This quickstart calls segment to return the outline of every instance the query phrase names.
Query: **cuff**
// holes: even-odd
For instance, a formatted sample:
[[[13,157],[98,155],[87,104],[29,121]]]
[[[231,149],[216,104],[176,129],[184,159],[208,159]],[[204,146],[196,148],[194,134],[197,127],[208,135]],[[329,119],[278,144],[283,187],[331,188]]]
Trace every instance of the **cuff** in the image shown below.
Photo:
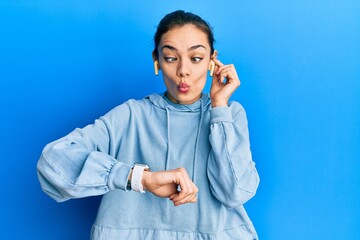
[[[109,190],[118,189],[120,189],[126,191],[127,189],[128,178],[131,170],[132,166],[126,164],[121,162],[117,162],[112,168],[109,175],[108,184]]]
[[[211,108],[210,110],[211,124],[219,122],[233,122],[232,114],[231,111],[230,107],[214,107],[216,108]]]

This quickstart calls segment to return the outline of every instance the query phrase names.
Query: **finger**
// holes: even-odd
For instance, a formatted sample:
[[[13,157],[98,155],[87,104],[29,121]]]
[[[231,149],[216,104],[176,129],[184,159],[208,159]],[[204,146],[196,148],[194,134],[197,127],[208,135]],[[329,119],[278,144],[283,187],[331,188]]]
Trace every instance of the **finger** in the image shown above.
[[[234,84],[239,86],[240,85],[240,81],[239,79],[236,71],[235,68],[231,67],[227,68],[224,68],[218,75],[218,81],[222,83],[234,83]],[[223,81],[226,79],[226,82]]]
[[[212,84],[217,84],[219,82],[223,83],[222,82],[224,81],[224,74],[226,71],[230,71],[231,70],[231,66],[227,65],[218,66],[216,65],[213,76],[213,79]],[[223,75],[221,75],[222,73]]]
[[[174,183],[178,185],[179,187],[179,192],[172,194],[169,198],[177,205],[185,203],[192,200],[198,191],[198,189],[194,183],[193,183],[189,177],[185,168],[180,168],[176,169],[171,171],[173,171]]]
[[[173,194],[168,198],[172,201],[174,201],[174,199],[179,195],[179,191],[178,193]]]
[[[217,74],[217,75],[224,71],[226,71],[235,70],[234,66],[231,64],[229,65],[224,65],[220,66],[216,69],[215,74]]]
[[[221,61],[216,58],[212,58],[213,62],[214,60],[215,65],[216,65],[220,67],[224,65]]]
[[[217,73],[213,76],[217,76],[213,79],[213,84],[224,83],[224,80],[231,77],[232,76],[231,74],[231,70],[227,69],[224,69],[218,73]]]
[[[188,178],[186,171],[184,168],[180,168],[176,169],[168,171],[168,173],[171,173],[172,183],[176,184],[177,188],[177,190],[175,194],[171,195],[171,200],[176,197],[179,197],[180,192],[182,192],[182,196],[185,193],[187,193],[189,188],[190,188],[190,185],[187,180]]]
[[[177,195],[171,198],[176,205],[181,204],[187,203],[188,202],[192,202],[195,197],[196,199],[196,196],[198,192],[198,188],[192,182],[191,186],[192,184],[190,191],[189,191],[186,193],[182,193],[182,191]]]
[[[198,198],[196,193],[188,202],[190,203],[194,203],[197,202]]]
[[[215,63],[210,67],[212,68],[208,70],[210,70],[210,76],[213,77],[213,81],[214,79],[214,73],[216,73],[218,68],[223,65],[225,65],[218,60],[219,59],[213,58],[212,57],[212,61]]]
[[[189,196],[185,199],[177,201],[173,201],[175,207],[176,206],[177,206],[188,203],[193,203],[197,202],[197,197],[196,195],[192,195],[190,196]]]
[[[199,191],[195,184],[193,182],[194,193],[190,199],[189,198],[188,202],[197,202],[197,198],[198,192]]]
[[[232,69],[230,68],[224,68],[219,70],[218,70],[217,74],[216,72],[217,80],[218,82],[223,83],[226,78],[229,78],[233,76],[231,75]]]
[[[194,194],[194,189],[192,187],[192,183],[188,176],[183,176],[182,179],[180,186],[180,190],[181,189],[178,196],[175,198],[173,199],[176,201],[182,200],[186,198],[190,195]]]
[[[188,190],[186,195],[192,195],[197,194],[199,190],[198,189],[194,183],[190,181],[190,185],[189,187],[190,191],[189,192]],[[177,189],[178,189],[175,194],[174,192],[171,196],[168,197],[172,200],[176,197],[180,199],[183,196],[179,196],[182,191],[183,193],[181,194],[183,194],[187,191],[185,190],[181,190],[180,184]]]
[[[178,175],[181,181],[180,184],[179,183],[182,192],[186,193],[190,191],[191,191],[192,187],[192,183],[193,184],[185,168],[180,168],[178,169],[179,173]]]
[[[187,203],[193,203],[197,202],[197,197],[198,189],[195,185],[194,183],[193,186],[194,193],[189,195],[186,197],[182,199],[177,199],[176,197],[172,198],[172,200],[175,206],[176,206]]]

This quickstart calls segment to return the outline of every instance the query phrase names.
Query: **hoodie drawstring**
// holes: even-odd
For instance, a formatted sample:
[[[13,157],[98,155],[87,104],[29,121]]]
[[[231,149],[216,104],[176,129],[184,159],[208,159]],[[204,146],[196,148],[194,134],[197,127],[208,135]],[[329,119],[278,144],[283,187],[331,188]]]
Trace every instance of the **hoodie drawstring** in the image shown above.
[[[170,118],[169,113],[170,115],[169,110],[167,106],[165,109],[166,110],[167,124],[167,152],[165,164],[165,170],[168,170],[168,164],[170,156]]]
[[[193,163],[193,169],[192,180],[196,185],[195,179],[196,181],[196,169],[197,155],[200,136],[200,131],[201,131],[203,115],[204,109],[202,101],[201,100],[201,105],[200,120],[198,129],[196,138],[194,154]]]

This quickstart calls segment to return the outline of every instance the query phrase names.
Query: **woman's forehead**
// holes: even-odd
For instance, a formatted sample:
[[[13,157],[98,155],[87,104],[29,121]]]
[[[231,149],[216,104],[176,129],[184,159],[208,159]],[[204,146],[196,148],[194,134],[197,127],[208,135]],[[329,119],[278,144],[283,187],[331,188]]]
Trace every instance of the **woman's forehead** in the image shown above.
[[[170,50],[172,48],[176,49],[183,48],[191,50],[196,49],[195,46],[204,46],[205,49],[210,49],[210,48],[207,36],[204,32],[194,26],[194,25],[188,24],[187,25],[176,27],[163,34],[160,41],[160,50],[165,46],[170,46]],[[196,48],[197,50],[202,48]]]

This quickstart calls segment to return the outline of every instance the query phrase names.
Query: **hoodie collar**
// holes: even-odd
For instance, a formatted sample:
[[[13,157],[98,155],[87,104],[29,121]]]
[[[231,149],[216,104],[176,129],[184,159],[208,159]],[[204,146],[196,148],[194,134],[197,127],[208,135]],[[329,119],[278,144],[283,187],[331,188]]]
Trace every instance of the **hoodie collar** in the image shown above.
[[[158,94],[152,94],[146,97],[154,104],[154,105],[163,109],[168,109],[172,111],[191,112],[201,111],[201,107],[205,107],[209,105],[210,103],[210,99],[208,95],[209,94],[203,93],[202,94],[201,98],[194,103],[192,104],[178,104],[174,103],[167,98],[166,93],[165,91],[164,93]]]

